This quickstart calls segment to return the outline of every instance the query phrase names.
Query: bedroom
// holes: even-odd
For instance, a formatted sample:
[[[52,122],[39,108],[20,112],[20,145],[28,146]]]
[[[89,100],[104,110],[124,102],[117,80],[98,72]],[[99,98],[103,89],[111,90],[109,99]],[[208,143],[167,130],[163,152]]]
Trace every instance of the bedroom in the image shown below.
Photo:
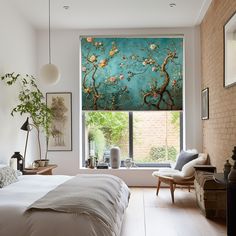
[[[73,130],[72,134],[73,148],[70,152],[50,152],[50,161],[58,165],[54,172],[55,174],[76,175],[81,167],[81,155],[80,140],[81,130],[80,123],[81,115],[79,105],[80,96],[79,89],[79,35],[86,35],[144,35],[163,35],[184,34],[186,55],[185,68],[185,89],[185,105],[184,148],[192,148],[209,153],[212,163],[222,172],[225,160],[230,158],[232,149],[236,142],[235,129],[236,125],[235,112],[235,87],[227,89],[223,88],[223,49],[222,28],[224,24],[236,9],[235,1],[213,1],[201,26],[185,25],[180,27],[163,23],[157,23],[147,17],[147,25],[140,19],[136,25],[129,19],[130,25],[127,25],[127,19],[122,17],[122,5],[126,3],[121,2],[119,10],[115,11],[121,21],[112,26],[112,15],[108,15],[109,19],[100,22],[96,20],[91,22],[81,17],[82,27],[72,25],[68,26],[62,25],[63,30],[58,28],[52,31],[52,60],[60,69],[62,76],[60,82],[53,86],[47,87],[39,82],[43,92],[72,92],[72,120]],[[47,1],[42,2],[37,12],[37,7],[33,8],[32,12],[23,10],[29,5],[29,1],[6,1],[1,1],[1,15],[0,68],[1,74],[12,71],[37,75],[41,66],[48,61]],[[2,162],[7,162],[15,150],[23,153],[25,142],[25,133],[20,131],[20,127],[24,122],[26,117],[17,116],[11,117],[10,110],[14,106],[17,94],[1,85],[0,89],[1,117],[0,115],[1,132],[0,140],[1,146],[0,154]],[[140,170],[139,172],[118,170],[120,175],[129,186],[155,186],[157,181],[150,176],[154,169]],[[207,121],[200,121],[200,90],[208,86],[210,90],[210,116],[220,116],[216,119],[211,118]],[[74,8],[72,2],[56,2],[52,9],[52,24],[54,24],[56,8],[66,18]],[[33,160],[36,155],[36,140],[32,136],[29,140],[28,148]],[[98,17],[94,9],[86,5],[89,19],[94,15]],[[44,29],[34,27],[34,23],[41,19]],[[67,12],[61,6],[72,3],[72,7]],[[35,15],[35,22],[28,21],[31,15]],[[135,15],[126,17],[137,20]],[[42,150],[45,150],[44,142],[42,140]],[[178,9],[178,4],[186,1],[176,1]],[[150,1],[149,10],[154,2]],[[138,14],[142,13],[143,4]],[[210,53],[211,59],[207,59]],[[101,5],[107,3],[102,1]],[[167,7],[169,8],[169,1]]]

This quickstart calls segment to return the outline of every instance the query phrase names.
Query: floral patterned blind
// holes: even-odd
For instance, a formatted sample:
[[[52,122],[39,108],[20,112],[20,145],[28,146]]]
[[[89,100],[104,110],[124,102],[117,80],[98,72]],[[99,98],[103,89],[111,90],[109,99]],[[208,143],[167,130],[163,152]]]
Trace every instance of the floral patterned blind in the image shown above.
[[[182,94],[183,82],[183,37],[144,38],[103,38],[83,37],[81,40],[81,52],[82,58],[81,62],[82,90],[82,110],[115,110],[130,111],[161,110],[182,110],[182,102],[183,98]]]

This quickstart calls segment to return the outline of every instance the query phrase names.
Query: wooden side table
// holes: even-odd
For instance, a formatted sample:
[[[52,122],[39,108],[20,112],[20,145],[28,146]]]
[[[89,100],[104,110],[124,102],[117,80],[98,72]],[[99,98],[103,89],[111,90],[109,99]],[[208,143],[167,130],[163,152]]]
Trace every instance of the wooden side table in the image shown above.
[[[23,175],[51,175],[53,174],[52,171],[54,169],[58,166],[54,164],[53,165],[49,165],[45,167],[39,167],[36,169],[29,169],[23,170]]]

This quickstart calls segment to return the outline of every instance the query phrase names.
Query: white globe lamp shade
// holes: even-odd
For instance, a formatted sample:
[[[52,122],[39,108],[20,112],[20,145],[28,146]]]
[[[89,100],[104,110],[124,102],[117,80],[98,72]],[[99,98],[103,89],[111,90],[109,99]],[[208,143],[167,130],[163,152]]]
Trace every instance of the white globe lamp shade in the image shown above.
[[[48,85],[55,85],[60,79],[60,73],[56,65],[52,64],[45,64],[45,66],[44,64],[40,70],[40,77],[43,82],[44,83]]]

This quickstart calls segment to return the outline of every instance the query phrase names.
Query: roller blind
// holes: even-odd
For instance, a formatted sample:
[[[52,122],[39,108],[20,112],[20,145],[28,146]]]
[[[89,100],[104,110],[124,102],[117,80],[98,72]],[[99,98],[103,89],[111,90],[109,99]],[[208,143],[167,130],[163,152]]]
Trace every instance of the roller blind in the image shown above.
[[[119,38],[81,37],[81,70],[82,110],[118,110],[122,111],[169,110],[182,110],[182,103],[183,98],[182,94],[183,82],[183,37],[129,38]]]

